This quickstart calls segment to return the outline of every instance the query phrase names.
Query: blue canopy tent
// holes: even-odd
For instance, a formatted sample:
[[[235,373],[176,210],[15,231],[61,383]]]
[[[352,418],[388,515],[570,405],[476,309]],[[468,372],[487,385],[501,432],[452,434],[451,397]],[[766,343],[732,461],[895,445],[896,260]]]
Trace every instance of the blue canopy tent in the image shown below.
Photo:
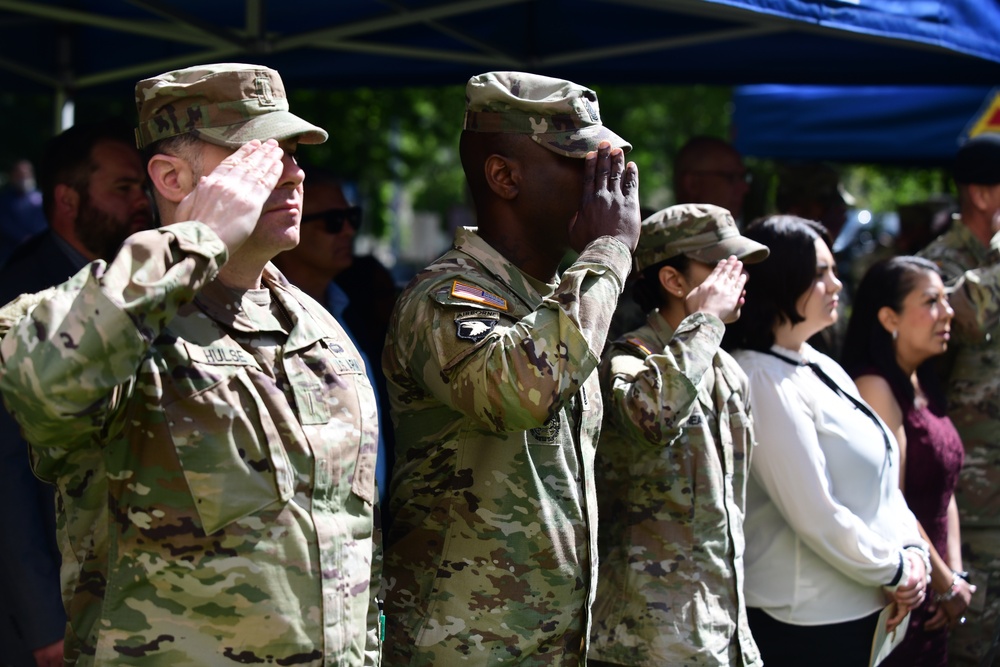
[[[745,155],[787,160],[829,160],[845,162],[872,162],[938,165],[947,163],[953,156],[967,127],[983,106],[993,99],[993,90],[987,86],[888,86],[866,87],[825,86],[750,85],[735,88],[733,121],[736,147]]]
[[[460,83],[473,74],[491,69],[525,69],[592,83],[644,82],[729,84],[761,82],[867,84],[990,84],[1000,81],[999,3],[989,0],[290,0],[0,0],[0,85],[5,90],[53,90],[61,101],[94,88],[128,96],[135,80],[164,70],[207,61],[241,60],[273,65],[295,86],[332,87]]]

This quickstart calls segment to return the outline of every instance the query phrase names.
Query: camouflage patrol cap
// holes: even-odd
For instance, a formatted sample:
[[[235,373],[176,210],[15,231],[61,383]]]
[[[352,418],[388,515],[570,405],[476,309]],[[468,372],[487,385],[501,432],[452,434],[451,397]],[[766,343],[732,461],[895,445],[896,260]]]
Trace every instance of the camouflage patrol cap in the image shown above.
[[[465,131],[526,134],[542,146],[560,155],[583,159],[589,151],[594,151],[602,140],[608,140],[613,147],[631,150],[631,144],[604,126],[601,120],[596,92],[568,81],[524,72],[489,72],[470,78],[466,91],[467,107],[463,127]]]
[[[756,263],[766,259],[770,250],[764,245],[740,235],[734,219],[726,209],[708,204],[680,204],[661,210],[642,221],[639,240],[634,255],[636,270],[640,271],[681,254],[700,262],[714,264],[733,255],[745,263]]]
[[[222,63],[196,66],[166,73],[141,81],[136,85],[135,94],[139,120],[136,136],[137,147],[142,148],[156,141],[191,132],[206,142],[233,149],[238,148],[250,140],[287,139],[297,136],[301,144],[318,144],[327,140],[327,132],[290,113],[283,83],[275,70],[263,66],[234,63]]]

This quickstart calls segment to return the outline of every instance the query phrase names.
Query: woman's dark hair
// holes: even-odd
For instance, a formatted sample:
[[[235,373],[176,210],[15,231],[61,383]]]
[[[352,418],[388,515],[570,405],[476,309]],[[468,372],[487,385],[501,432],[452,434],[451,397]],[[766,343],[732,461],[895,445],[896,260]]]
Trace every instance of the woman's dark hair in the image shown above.
[[[644,313],[648,313],[666,303],[666,294],[659,281],[659,271],[665,267],[672,267],[682,274],[686,274],[690,265],[690,260],[685,254],[680,254],[648,267],[636,274],[632,286],[632,297]]]
[[[722,347],[728,350],[743,349],[766,351],[774,344],[773,326],[787,321],[795,325],[805,319],[797,310],[796,303],[801,295],[809,289],[815,281],[817,264],[815,241],[821,238],[829,247],[830,239],[826,230],[820,223],[790,215],[779,215],[756,220],[749,225],[744,235],[767,246],[770,251],[768,258],[762,262],[745,266],[749,276],[746,288],[746,299],[739,320],[727,326]]]
[[[912,404],[915,392],[910,379],[897,362],[891,334],[879,322],[878,313],[881,308],[888,307],[899,314],[907,296],[915,287],[920,275],[932,273],[941,275],[937,266],[928,260],[912,256],[900,256],[878,262],[869,268],[859,286],[853,303],[852,314],[846,333],[842,353],[842,364],[853,378],[875,370],[887,380],[896,395],[907,398],[905,405]],[[937,390],[932,360],[928,359],[917,370],[918,379],[927,393]]]

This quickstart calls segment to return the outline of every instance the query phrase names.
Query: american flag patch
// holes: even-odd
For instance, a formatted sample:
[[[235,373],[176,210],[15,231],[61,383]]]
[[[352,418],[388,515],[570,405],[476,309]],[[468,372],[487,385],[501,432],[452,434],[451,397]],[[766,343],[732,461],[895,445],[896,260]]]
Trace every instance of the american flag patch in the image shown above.
[[[507,311],[507,301],[500,297],[475,286],[465,284],[455,280],[451,292],[451,296],[461,299],[475,302],[494,307],[501,310]]]
[[[626,339],[628,343],[634,346],[647,355],[652,355],[652,352],[645,344],[641,339],[634,337]]]

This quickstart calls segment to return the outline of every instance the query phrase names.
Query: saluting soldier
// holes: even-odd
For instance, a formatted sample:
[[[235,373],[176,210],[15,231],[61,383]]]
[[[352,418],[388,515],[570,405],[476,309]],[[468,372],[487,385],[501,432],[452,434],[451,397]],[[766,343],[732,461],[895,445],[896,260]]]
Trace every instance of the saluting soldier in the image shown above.
[[[328,133],[292,114],[276,71],[255,65],[215,64],[170,72],[137,83],[138,143],[148,156],[147,169],[164,226],[130,235],[113,259],[94,261],[53,289],[19,298],[0,311],[0,390],[32,449],[35,472],[46,481],[89,484],[86,499],[104,495],[104,521],[73,522],[73,514],[92,510],[62,493],[76,574],[64,594],[68,613],[65,661],[78,665],[222,665],[262,663],[345,666],[378,664],[377,606],[369,580],[377,542],[373,527],[377,428],[374,393],[351,341],[327,310],[290,284],[268,260],[299,242],[304,173],[293,158],[298,144],[321,143]]]
[[[595,92],[571,82],[518,72],[493,72],[473,77],[467,85],[467,111],[460,145],[461,157],[476,208],[479,228],[458,230],[453,249],[417,275],[397,302],[383,359],[397,434],[397,457],[390,496],[394,521],[385,554],[388,665],[583,665],[596,579],[596,508],[593,462],[602,413],[596,370],[613,310],[628,274],[639,228],[638,170],[623,158],[630,145],[603,125]],[[560,276],[556,270],[570,248],[580,255]]]
[[[750,632],[743,592],[744,519],[753,434],[746,375],[732,357],[720,348],[726,324],[738,320],[744,296],[743,264],[765,260],[768,247],[742,236],[728,210],[708,204],[684,204],[667,208],[644,220],[635,258],[636,275],[634,294],[648,316],[645,324],[615,341],[608,349],[600,371],[606,413],[597,460],[601,558],[590,665],[733,667],[755,667],[762,662]]]

